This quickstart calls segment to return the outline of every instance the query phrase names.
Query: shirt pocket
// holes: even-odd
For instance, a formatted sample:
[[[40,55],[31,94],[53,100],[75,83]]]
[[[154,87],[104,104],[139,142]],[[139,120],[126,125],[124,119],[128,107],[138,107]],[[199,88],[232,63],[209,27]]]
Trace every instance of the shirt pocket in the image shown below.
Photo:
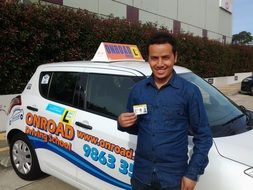
[[[162,115],[163,121],[167,123],[167,122],[175,124],[177,122],[182,122],[187,120],[187,116],[184,109],[182,108],[184,107],[177,106],[173,106],[163,105],[162,108]]]

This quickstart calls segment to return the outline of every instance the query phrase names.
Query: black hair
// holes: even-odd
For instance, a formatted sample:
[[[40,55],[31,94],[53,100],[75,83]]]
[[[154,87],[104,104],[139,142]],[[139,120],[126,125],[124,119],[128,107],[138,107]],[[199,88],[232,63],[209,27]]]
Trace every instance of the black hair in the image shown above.
[[[153,34],[148,41],[146,48],[146,52],[148,56],[149,54],[149,47],[150,45],[159,44],[165,44],[167,43],[171,45],[172,47],[173,54],[175,55],[177,51],[177,46],[176,39],[170,34],[166,32],[157,32]]]

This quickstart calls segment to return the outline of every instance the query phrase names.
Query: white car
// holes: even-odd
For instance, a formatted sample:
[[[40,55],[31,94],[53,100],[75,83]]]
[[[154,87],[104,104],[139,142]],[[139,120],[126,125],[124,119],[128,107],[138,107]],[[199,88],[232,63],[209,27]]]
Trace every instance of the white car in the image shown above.
[[[151,75],[151,71],[148,63],[141,61],[119,61],[105,62],[87,61],[46,64],[38,67],[35,73],[28,83],[22,94],[13,99],[10,108],[9,119],[7,123],[7,137],[10,148],[11,163],[18,176],[27,180],[35,180],[44,173],[52,175],[80,189],[108,190],[117,189],[131,189],[130,180],[132,173],[135,147],[137,137],[117,130],[117,117],[120,113],[124,112],[128,95],[133,85],[138,81]],[[253,188],[253,113],[247,110],[243,111],[215,88],[186,68],[174,66],[174,70],[182,77],[198,86],[202,94],[209,121],[213,134],[213,145],[209,153],[209,164],[197,184],[196,190],[248,190]],[[17,117],[14,122],[11,117],[18,108],[23,114],[23,119]],[[193,145],[191,133],[189,130],[189,155],[191,155]]]

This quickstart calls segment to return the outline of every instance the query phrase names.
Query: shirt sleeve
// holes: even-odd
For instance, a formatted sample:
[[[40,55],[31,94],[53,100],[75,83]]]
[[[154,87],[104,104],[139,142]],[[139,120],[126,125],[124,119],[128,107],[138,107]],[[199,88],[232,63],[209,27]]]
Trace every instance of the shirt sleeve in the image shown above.
[[[118,130],[123,131],[121,132],[126,132],[130,134],[137,135],[138,133],[138,129],[136,125],[134,125],[130,127],[124,128],[126,127],[121,127],[119,124],[119,122],[117,122]],[[134,95],[135,95],[134,89],[133,88],[129,95],[126,108],[126,112],[133,112],[134,99]]]
[[[193,133],[193,141],[194,145],[193,149],[193,153],[189,162],[189,163],[185,176],[195,181],[197,181],[199,176],[204,173],[204,171],[209,162],[208,157],[208,153],[212,145],[212,135],[211,130],[208,123],[208,120],[205,108],[204,109],[203,99],[199,89],[195,87],[196,88],[190,100],[188,107],[189,119],[190,127]]]

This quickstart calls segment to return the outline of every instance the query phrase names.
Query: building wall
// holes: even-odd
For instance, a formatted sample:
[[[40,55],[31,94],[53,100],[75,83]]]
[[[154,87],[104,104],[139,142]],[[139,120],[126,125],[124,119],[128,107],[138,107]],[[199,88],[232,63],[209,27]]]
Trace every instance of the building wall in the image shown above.
[[[205,13],[206,1],[204,0],[178,0],[178,20],[185,23],[190,24],[197,27],[204,28],[205,26]]]
[[[218,25],[219,27],[218,32],[223,34],[225,36],[229,36],[231,39],[232,41],[232,22],[231,15],[227,14],[227,12],[221,9],[220,8],[219,15],[219,21]],[[229,42],[231,42],[230,40]]]
[[[99,0],[84,0],[86,1],[78,0],[63,0],[63,4],[70,7],[78,8],[83,9],[87,9],[89,11],[97,13],[99,12]]]
[[[205,28],[210,31],[214,31],[218,33],[218,29],[219,13],[219,1],[217,0],[205,0],[206,2],[206,9],[205,7],[206,13],[206,17]],[[231,29],[232,31],[232,28]]]
[[[125,18],[131,21],[151,22],[155,23],[159,26],[162,26],[167,28],[173,32],[179,32],[190,33],[196,36],[201,36],[217,40],[221,42],[230,43],[232,38],[232,14],[226,10],[219,7],[221,1],[232,1],[230,0],[160,0],[50,0],[53,2],[58,2],[66,6],[83,9],[106,16],[112,15],[121,18]]]

